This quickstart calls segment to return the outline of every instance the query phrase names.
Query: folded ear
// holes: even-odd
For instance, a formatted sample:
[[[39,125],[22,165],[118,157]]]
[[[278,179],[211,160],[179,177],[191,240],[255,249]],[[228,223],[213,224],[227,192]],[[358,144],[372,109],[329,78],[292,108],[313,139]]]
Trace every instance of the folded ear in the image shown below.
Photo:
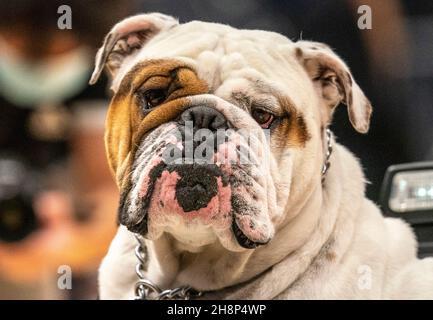
[[[95,84],[99,78],[102,70],[106,67],[113,78],[126,56],[127,57],[132,54],[157,34],[164,30],[169,29],[178,24],[178,21],[173,17],[158,13],[151,13],[136,15],[125,19],[116,24],[106,36],[102,46],[97,52],[96,57],[95,68],[88,84]]]
[[[296,44],[296,56],[304,67],[312,80],[317,91],[324,105],[324,109],[325,121],[329,123],[333,112],[336,106],[341,102],[347,105],[350,122],[355,129],[362,134],[368,132],[372,109],[371,105],[361,89],[354,80],[346,64],[327,46],[321,43],[306,41],[298,41]]]

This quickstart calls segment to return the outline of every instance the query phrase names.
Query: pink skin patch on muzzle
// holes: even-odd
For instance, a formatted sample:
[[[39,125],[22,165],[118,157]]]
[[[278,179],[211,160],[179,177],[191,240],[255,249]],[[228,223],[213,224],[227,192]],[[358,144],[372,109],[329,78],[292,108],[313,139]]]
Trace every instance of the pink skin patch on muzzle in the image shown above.
[[[198,223],[206,225],[212,225],[213,228],[220,229],[225,229],[230,226],[231,222],[230,211],[231,213],[231,190],[229,185],[224,186],[221,177],[217,177],[217,194],[211,198],[207,206],[199,209],[187,212],[181,206],[176,196],[176,187],[181,177],[174,170],[173,172],[163,171],[160,178],[155,181],[155,187],[149,209],[149,220],[151,227],[149,231],[152,232],[152,229],[166,226],[180,217],[188,223]]]

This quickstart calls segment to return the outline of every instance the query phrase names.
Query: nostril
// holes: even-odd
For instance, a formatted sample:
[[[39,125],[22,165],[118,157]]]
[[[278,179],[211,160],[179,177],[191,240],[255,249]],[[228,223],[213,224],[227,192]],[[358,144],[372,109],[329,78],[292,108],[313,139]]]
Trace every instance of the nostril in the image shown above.
[[[227,122],[223,114],[216,110],[212,108],[204,106],[195,106],[184,111],[181,115],[181,124],[183,124],[187,121],[193,121],[193,125],[195,129],[209,129],[215,131],[218,129],[227,129],[228,127]]]
[[[227,128],[227,124],[226,120],[222,117],[215,117],[212,122],[212,128],[209,128],[214,130],[221,129],[225,129]]]

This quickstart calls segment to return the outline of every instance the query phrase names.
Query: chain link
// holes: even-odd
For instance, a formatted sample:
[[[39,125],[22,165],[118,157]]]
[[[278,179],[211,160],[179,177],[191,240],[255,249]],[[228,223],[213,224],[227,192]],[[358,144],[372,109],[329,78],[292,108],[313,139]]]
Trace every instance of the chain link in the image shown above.
[[[323,186],[324,180],[325,182],[326,175],[331,165],[330,158],[332,154],[333,150],[332,141],[332,131],[331,131],[328,126],[325,130],[326,144],[326,150],[325,159],[324,163],[322,167],[322,176],[321,180]]]
[[[138,280],[135,285],[135,300],[170,300],[174,299],[181,300],[190,300],[191,298],[195,298],[200,297],[203,293],[194,289],[189,286],[182,286],[177,288],[171,289],[163,290],[158,286],[149,280],[145,279],[144,272],[144,266],[146,262],[146,257],[141,240],[137,234],[136,237],[138,244],[135,248],[135,256],[139,259],[135,269],[138,277]]]

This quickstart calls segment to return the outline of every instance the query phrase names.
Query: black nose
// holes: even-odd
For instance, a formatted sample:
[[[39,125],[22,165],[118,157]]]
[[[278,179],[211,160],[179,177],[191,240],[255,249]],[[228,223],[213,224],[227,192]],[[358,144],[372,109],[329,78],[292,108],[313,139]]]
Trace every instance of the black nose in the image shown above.
[[[191,165],[187,165],[173,166],[174,170],[179,174],[180,178],[176,185],[176,193],[175,191],[176,198],[179,204],[186,213],[206,207],[213,197],[217,194],[218,190],[217,177],[222,175],[221,170],[215,165],[203,165],[193,164]]]
[[[194,129],[209,129],[213,131],[220,129],[228,129],[228,125],[226,119],[223,114],[216,110],[212,108],[205,106],[196,106],[190,108],[186,110],[181,114],[180,119],[181,124],[183,124],[187,121],[192,121],[193,123]]]

